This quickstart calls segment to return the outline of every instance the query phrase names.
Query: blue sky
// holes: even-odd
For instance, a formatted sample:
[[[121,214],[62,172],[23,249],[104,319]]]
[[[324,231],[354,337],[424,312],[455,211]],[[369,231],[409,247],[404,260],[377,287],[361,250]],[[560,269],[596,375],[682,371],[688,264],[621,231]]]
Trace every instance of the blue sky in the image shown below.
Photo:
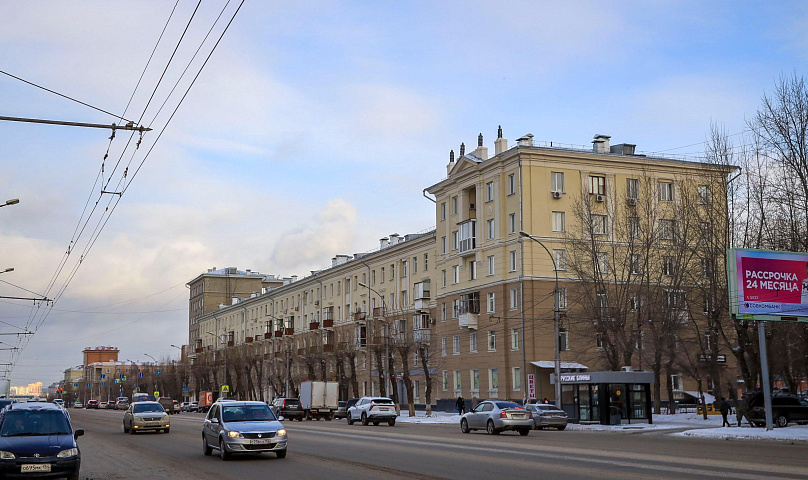
[[[530,132],[540,141],[588,145],[595,133],[611,134],[613,143],[636,143],[638,150],[699,155],[703,142],[711,122],[721,123],[729,134],[739,132],[781,74],[805,75],[808,62],[808,6],[803,2],[528,2],[252,2],[246,3],[54,309],[18,357],[12,376],[13,384],[57,381],[63,369],[78,364],[85,346],[116,345],[132,360],[177,355],[170,346],[187,340],[187,282],[207,268],[233,266],[288,276],[327,266],[332,255],[373,250],[382,236],[420,231],[435,225],[433,205],[421,196],[422,189],[443,179],[449,151],[464,142],[472,149],[481,131],[490,150],[499,124],[510,141]],[[123,112],[173,6],[173,2],[40,2],[0,4],[0,69],[113,112]],[[74,231],[90,193],[108,143],[106,131],[0,122],[0,198],[20,198],[21,204],[0,209],[0,268],[15,267],[0,278],[36,292],[44,292]],[[110,123],[108,116],[0,75],[0,115]],[[126,116],[138,118],[196,3],[182,0]],[[205,1],[175,58],[180,66],[188,61],[225,1]],[[31,319],[29,303],[1,301],[0,321],[23,326]],[[143,141],[148,149],[177,100],[173,97]],[[149,123],[168,90],[159,89],[143,123]],[[112,159],[122,150],[125,138],[121,131],[111,147]],[[0,282],[0,295],[15,296],[25,293]],[[167,86],[177,80],[179,68],[166,72]]]

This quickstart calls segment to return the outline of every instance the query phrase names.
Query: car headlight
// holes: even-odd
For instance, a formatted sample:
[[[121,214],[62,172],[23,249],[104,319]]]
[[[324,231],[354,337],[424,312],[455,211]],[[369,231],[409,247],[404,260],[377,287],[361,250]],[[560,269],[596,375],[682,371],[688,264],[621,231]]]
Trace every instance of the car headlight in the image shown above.
[[[16,458],[14,454],[10,452],[6,451],[0,451],[0,459],[14,459]]]
[[[69,448],[71,449],[66,449],[61,451],[57,454],[57,458],[64,458],[73,457],[78,455],[78,449],[76,448]]]
[[[236,431],[229,431],[228,434],[229,437],[234,438],[243,438],[243,436],[240,432]]]
[[[276,432],[276,436],[286,436],[287,433],[285,429],[280,429]]]

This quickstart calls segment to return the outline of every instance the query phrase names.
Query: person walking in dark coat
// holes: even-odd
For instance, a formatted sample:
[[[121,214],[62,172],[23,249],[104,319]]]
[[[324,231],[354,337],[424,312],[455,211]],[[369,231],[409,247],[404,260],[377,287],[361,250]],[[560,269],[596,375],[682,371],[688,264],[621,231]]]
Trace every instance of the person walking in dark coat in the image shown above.
[[[456,401],[456,406],[457,412],[462,416],[465,412],[465,401],[463,397],[459,395]]]
[[[718,407],[723,419],[722,427],[726,426],[731,427],[732,426],[728,420],[728,416],[730,409],[730,405],[726,398],[721,397]]]

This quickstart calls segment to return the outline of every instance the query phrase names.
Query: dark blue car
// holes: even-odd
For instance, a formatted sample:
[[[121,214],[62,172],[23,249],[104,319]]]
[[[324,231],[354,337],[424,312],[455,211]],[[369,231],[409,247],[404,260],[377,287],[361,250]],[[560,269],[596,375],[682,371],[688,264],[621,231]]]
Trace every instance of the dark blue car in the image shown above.
[[[44,403],[15,403],[0,411],[0,478],[60,478],[65,477],[71,480],[78,480],[80,468],[80,453],[75,439],[84,434],[84,429],[73,430],[68,412],[54,404]]]

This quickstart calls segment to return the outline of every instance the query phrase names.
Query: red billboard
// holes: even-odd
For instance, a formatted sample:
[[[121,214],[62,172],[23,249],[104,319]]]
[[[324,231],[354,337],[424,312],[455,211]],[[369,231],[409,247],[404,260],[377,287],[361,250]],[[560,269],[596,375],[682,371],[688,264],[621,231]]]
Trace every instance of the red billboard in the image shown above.
[[[732,313],[751,316],[800,317],[808,317],[808,254],[800,253],[764,251],[756,250],[729,250],[728,269],[730,284],[730,296]]]

